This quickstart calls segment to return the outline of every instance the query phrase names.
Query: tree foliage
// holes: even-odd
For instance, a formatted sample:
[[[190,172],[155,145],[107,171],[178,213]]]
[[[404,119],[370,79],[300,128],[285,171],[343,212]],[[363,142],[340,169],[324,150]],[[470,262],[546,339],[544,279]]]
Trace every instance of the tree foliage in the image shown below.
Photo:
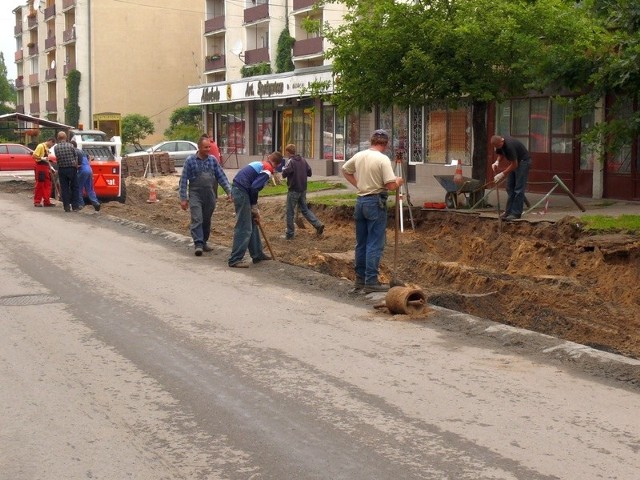
[[[10,105],[14,105],[16,100],[16,92],[14,86],[9,81],[7,77],[7,68],[5,62],[3,53],[0,51],[0,113],[8,113],[14,110]]]
[[[286,27],[281,33],[278,40],[276,58],[275,67],[276,73],[280,73],[293,71],[295,67],[292,58],[292,50],[295,40],[290,34],[288,27]]]
[[[193,105],[195,106],[189,106],[181,107],[173,111],[169,119],[170,123],[169,127],[164,132],[165,137],[172,140],[177,139],[184,139],[191,140],[195,133],[196,140],[198,139],[203,130],[202,121],[202,111],[201,107]],[[189,136],[183,136],[189,131]]]
[[[77,70],[71,70],[67,76],[66,82],[67,96],[67,103],[65,107],[65,124],[73,126],[77,126],[79,123],[81,109],[79,103],[79,93],[81,77],[81,73]]]
[[[142,150],[141,140],[155,132],[155,126],[149,117],[139,114],[130,114],[123,117],[122,122],[122,135],[121,135],[123,144],[133,144],[138,150]]]
[[[379,106],[385,108],[396,105],[405,107],[433,103],[455,106],[472,103],[474,111],[474,137],[473,178],[484,178],[486,171],[486,109],[489,102],[527,93],[532,88],[541,90],[554,84],[570,74],[578,77],[589,71],[590,63],[583,60],[583,49],[595,41],[588,18],[575,2],[562,0],[468,0],[464,1],[438,0],[397,3],[393,0],[373,0],[366,2],[348,0],[343,2],[349,9],[343,25],[325,28],[325,36],[333,43],[326,55],[332,59],[337,80],[333,99],[342,113]]]

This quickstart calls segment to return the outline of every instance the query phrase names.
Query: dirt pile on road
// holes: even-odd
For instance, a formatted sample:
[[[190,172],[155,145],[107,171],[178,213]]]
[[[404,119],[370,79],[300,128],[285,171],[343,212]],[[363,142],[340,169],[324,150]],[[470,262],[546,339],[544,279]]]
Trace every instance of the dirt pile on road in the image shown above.
[[[405,282],[422,287],[430,303],[632,357],[640,359],[640,236],[620,234],[591,236],[583,231],[578,218],[569,216],[556,223],[543,222],[537,223],[519,222],[504,224],[500,234],[496,219],[449,211],[422,211],[415,209],[415,231],[408,225],[400,236],[396,277]],[[353,209],[349,207],[325,207],[310,200],[311,208],[326,226],[324,236],[317,239],[314,228],[297,229],[294,241],[283,240],[285,197],[260,198],[260,206],[264,228],[278,260],[338,277],[353,279],[353,250],[354,244]],[[128,178],[126,204],[104,203],[102,212],[189,236],[189,214],[180,209],[177,193],[177,176],[154,178],[159,202],[149,204],[149,180]],[[230,246],[234,222],[233,205],[221,197],[214,215],[212,243]],[[383,280],[389,281],[393,275],[393,220],[390,220],[382,267]]]

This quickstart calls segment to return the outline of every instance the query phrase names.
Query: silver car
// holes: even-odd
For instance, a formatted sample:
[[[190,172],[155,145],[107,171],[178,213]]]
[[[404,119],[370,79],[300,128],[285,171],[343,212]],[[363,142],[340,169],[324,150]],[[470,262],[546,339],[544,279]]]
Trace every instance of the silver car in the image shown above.
[[[144,155],[155,153],[167,152],[174,161],[175,166],[180,167],[184,165],[185,160],[189,155],[196,154],[198,149],[197,144],[193,142],[184,140],[172,140],[161,142],[143,151],[126,154],[129,157]]]

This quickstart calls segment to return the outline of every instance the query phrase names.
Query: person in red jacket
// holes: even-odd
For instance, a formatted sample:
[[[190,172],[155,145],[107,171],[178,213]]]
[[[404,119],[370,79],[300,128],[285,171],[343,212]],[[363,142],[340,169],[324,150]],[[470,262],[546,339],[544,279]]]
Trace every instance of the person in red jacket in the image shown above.
[[[32,155],[35,161],[35,170],[34,207],[48,207],[55,206],[51,202],[51,192],[52,186],[51,171],[51,167],[48,159],[49,155],[49,151],[55,143],[55,138],[50,138],[37,146]]]

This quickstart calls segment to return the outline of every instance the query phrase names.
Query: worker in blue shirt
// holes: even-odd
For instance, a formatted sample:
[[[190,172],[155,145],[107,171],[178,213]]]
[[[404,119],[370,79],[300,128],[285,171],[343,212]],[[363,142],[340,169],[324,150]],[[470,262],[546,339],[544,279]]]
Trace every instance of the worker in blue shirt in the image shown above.
[[[214,190],[214,180],[217,180],[219,184],[227,194],[227,198],[231,200],[231,186],[222,168],[215,157],[209,153],[211,148],[210,141],[207,137],[201,137],[198,142],[198,149],[197,153],[189,156],[185,161],[179,183],[179,193],[182,210],[190,209],[191,218],[190,231],[194,243],[195,255],[202,256],[203,251],[208,252],[213,249],[207,244],[211,231],[212,216],[216,205],[216,196]]]
[[[259,229],[257,224],[260,220],[260,215],[257,204],[259,192],[269,182],[275,170],[282,161],[282,154],[276,150],[264,162],[258,161],[252,162],[238,171],[233,180],[232,193],[236,215],[236,221],[231,252],[228,262],[228,266],[236,268],[248,268],[250,263],[243,261],[246,251],[248,250],[254,264],[264,260],[272,259],[263,252]]]

